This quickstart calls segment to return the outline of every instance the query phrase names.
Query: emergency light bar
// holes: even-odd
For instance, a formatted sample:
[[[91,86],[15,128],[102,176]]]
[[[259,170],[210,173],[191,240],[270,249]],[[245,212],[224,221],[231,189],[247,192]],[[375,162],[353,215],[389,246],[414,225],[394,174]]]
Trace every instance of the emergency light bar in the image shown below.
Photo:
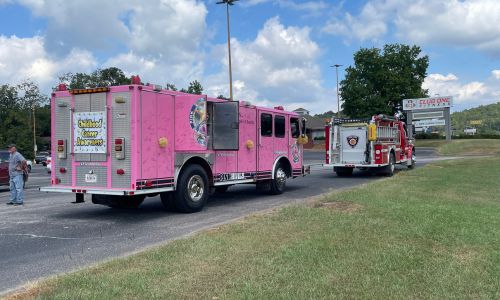
[[[82,89],[73,89],[69,91],[70,93],[74,95],[77,94],[84,94],[97,93],[108,92],[110,89],[107,87],[102,87],[98,88]]]
[[[353,123],[369,123],[371,119],[354,119],[338,118],[334,118],[333,121],[334,124],[338,124]]]

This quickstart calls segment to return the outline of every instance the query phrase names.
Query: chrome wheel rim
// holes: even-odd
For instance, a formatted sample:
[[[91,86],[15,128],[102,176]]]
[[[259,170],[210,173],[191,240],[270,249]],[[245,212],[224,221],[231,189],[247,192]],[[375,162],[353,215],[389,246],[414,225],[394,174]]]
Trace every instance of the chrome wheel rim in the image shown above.
[[[190,179],[188,183],[188,193],[192,201],[197,202],[201,200],[203,196],[204,192],[204,183],[202,178],[198,175],[193,175]]]
[[[280,186],[285,184],[286,180],[286,174],[283,169],[279,168],[276,173],[276,178],[275,178],[277,182]]]
[[[391,161],[390,166],[391,172],[394,172],[395,168],[395,166],[394,161]]]

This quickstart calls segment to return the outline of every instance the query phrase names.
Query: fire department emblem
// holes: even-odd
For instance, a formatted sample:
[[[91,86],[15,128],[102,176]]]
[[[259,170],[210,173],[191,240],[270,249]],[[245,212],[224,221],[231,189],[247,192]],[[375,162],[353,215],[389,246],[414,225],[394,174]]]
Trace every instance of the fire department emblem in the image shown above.
[[[206,109],[206,102],[204,98],[199,98],[191,108],[189,117],[190,125],[194,132],[194,138],[197,143],[203,146],[207,146],[207,132]]]
[[[358,136],[352,135],[350,136],[348,136],[347,139],[348,144],[353,148],[358,144],[359,138]]]
[[[294,163],[298,163],[300,158],[300,149],[297,143],[293,143],[291,147],[291,152],[293,160]]]

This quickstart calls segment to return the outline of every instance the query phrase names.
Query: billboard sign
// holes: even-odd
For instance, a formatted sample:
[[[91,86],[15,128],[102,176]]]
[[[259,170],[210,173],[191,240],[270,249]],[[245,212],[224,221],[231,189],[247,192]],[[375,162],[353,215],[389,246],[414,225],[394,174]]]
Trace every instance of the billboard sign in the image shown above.
[[[413,99],[403,99],[403,110],[413,110],[430,109],[434,109],[447,108],[453,106],[453,97],[449,96],[444,97],[423,98]]]
[[[424,119],[426,120],[422,120],[413,122],[414,126],[417,127],[422,127],[441,126],[445,126],[445,120],[443,119]]]
[[[421,120],[422,119],[437,119],[445,117],[443,111],[433,111],[431,112],[414,112],[413,115],[413,119]]]

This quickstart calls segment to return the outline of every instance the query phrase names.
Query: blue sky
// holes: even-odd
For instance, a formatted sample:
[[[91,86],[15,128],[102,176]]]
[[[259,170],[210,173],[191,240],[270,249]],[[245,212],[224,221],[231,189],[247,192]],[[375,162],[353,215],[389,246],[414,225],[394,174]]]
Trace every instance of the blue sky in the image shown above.
[[[387,43],[417,44],[430,59],[428,74],[424,87],[430,89],[430,94],[451,95],[455,98],[454,111],[500,101],[500,0],[381,0],[361,1],[241,0],[231,7],[231,23],[235,98],[265,105],[283,105],[288,109],[304,107],[316,113],[336,108],[335,73],[329,66],[336,63],[345,65],[339,71],[339,80],[344,78],[343,68],[352,64],[353,53],[363,47],[381,47]],[[90,72],[97,68],[117,66],[129,74],[139,74],[144,81],[162,84],[169,82],[183,88],[194,79],[201,81],[208,95],[228,94],[225,7],[215,4],[216,0],[151,0],[147,1],[93,0],[0,0],[0,84],[15,84],[26,78],[37,81],[47,93],[57,82],[57,77],[66,72]]]

